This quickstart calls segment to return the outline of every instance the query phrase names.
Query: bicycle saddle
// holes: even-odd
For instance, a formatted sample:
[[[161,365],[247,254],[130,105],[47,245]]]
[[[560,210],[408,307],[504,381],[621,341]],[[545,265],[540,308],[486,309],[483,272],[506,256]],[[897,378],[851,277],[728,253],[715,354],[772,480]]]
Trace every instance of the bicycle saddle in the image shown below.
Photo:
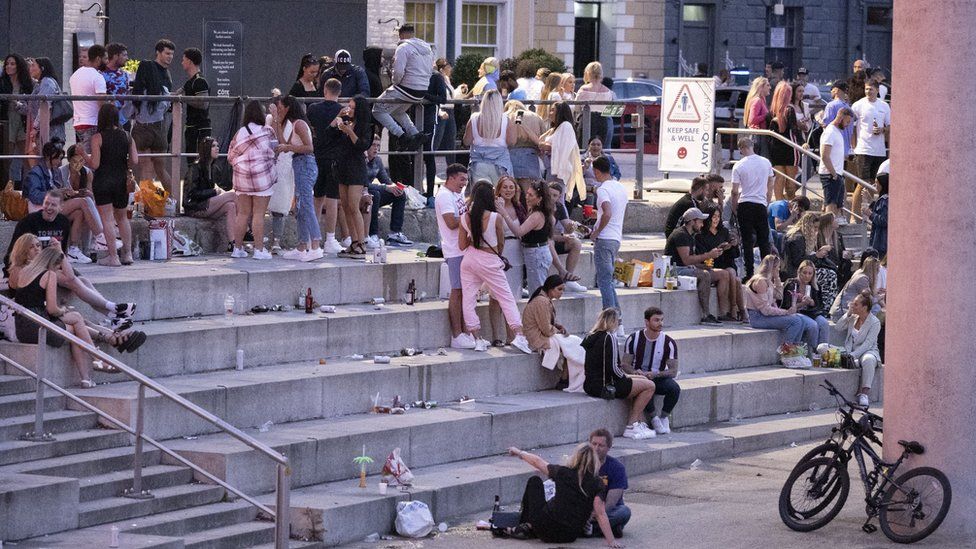
[[[911,441],[899,440],[897,443],[904,447],[906,452],[910,454],[915,454],[922,455],[925,451],[924,446],[920,443],[916,441]]]

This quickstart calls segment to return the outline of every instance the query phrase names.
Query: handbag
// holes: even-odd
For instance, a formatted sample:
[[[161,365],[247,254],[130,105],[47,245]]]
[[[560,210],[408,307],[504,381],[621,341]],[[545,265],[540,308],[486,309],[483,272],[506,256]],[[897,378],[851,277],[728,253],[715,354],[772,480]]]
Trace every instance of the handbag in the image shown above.
[[[601,389],[600,398],[607,400],[614,400],[616,397],[616,387],[613,383],[608,384],[606,381],[606,360],[605,353],[603,353],[603,385]],[[609,334],[606,335],[609,337],[614,337]]]
[[[503,265],[503,271],[508,272],[512,267],[512,266],[507,258],[500,254],[494,247],[490,247],[493,253],[502,261]]]
[[[846,352],[842,352],[840,356],[840,368],[849,370],[858,369],[858,366],[854,358],[850,353]]]
[[[50,125],[62,125],[75,116],[72,104],[68,99],[58,99],[52,102],[50,112]]]
[[[507,529],[518,527],[520,519],[520,513],[512,511],[493,510],[490,521],[491,527],[491,532],[494,537],[500,537],[504,538],[508,537]]]

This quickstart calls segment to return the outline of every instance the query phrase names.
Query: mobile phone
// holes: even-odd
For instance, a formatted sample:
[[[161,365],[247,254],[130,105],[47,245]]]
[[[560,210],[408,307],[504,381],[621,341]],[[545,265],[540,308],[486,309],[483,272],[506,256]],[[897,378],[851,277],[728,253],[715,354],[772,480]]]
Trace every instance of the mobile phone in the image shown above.
[[[515,124],[520,125],[522,124],[524,113],[524,111],[518,111],[517,115],[516,116]]]
[[[42,237],[38,237],[38,239],[41,244],[42,248],[46,248],[50,245],[52,241],[52,237],[48,236],[40,236]]]

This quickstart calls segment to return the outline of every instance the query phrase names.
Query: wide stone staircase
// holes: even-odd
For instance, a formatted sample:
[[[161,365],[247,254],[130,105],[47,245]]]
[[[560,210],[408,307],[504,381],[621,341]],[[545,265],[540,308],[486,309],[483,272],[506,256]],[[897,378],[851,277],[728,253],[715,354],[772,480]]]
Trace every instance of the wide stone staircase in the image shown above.
[[[123,270],[84,265],[81,269],[110,300],[138,302],[137,324],[150,338],[135,354],[121,356],[125,363],[289,457],[290,463],[292,547],[334,546],[393,531],[396,502],[413,499],[427,502],[438,522],[489,509],[496,493],[505,502],[516,502],[531,471],[523,463],[503,455],[509,445],[531,450],[558,462],[594,429],[606,426],[619,435],[626,418],[626,404],[552,390],[558,376],[540,367],[540,359],[507,347],[482,353],[450,349],[446,302],[437,298],[442,260],[418,257],[416,248],[392,251],[387,265],[328,259],[309,264],[281,261],[260,262],[207,256],[160,263],[142,262]],[[45,401],[45,428],[58,440],[44,443],[17,440],[34,426],[34,381],[8,365],[0,380],[0,541],[18,540],[18,547],[106,547],[112,526],[120,529],[122,548],[271,547],[275,527],[253,507],[149,445],[143,453],[143,484],[155,497],[147,500],[120,497],[132,483],[133,438],[49,389]],[[825,437],[833,423],[832,400],[817,384],[826,379],[853,395],[859,372],[838,370],[789,370],[777,366],[778,333],[736,324],[702,328],[695,292],[642,289],[618,290],[627,331],[642,327],[643,309],[653,305],[665,310],[667,331],[678,342],[682,395],[672,419],[673,434],[643,441],[615,440],[614,451],[634,476],[692,462]],[[145,401],[145,432],[214,475],[273,507],[275,470],[271,460],[150,390]],[[128,424],[136,423],[138,383],[97,373],[98,387],[71,392]],[[567,295],[557,302],[557,318],[572,334],[588,332],[602,306],[598,291]],[[384,459],[395,447],[416,476],[412,488],[380,494],[377,485]],[[337,306],[334,314],[297,310],[225,315],[225,297],[233,296],[238,314],[258,305],[295,305],[300,290],[311,287],[318,303]],[[647,260],[664,246],[663,234],[645,233],[627,237],[620,255]],[[412,408],[401,416],[370,413],[375,395],[387,406],[397,394],[403,402],[438,401],[435,409]],[[63,385],[74,383],[66,349],[58,349],[48,377]],[[2,342],[0,352],[27,366],[34,365],[36,347]],[[359,466],[352,462],[364,449],[376,462],[368,467],[368,488],[358,488]],[[591,246],[586,246],[578,272],[589,287],[594,285]],[[401,297],[411,279],[427,297],[411,307]],[[484,330],[490,334],[486,304],[479,305]],[[234,369],[238,350],[244,351],[244,370]],[[373,363],[374,355],[392,356],[390,364]],[[423,350],[422,355],[400,356],[404,348]],[[386,300],[380,308],[370,303],[374,297]]]

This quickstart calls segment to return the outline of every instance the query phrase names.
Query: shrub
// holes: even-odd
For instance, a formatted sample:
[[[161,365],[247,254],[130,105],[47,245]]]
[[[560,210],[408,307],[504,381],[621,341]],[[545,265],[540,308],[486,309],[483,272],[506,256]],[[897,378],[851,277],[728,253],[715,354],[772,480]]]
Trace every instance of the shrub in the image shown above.
[[[566,72],[567,68],[564,62],[558,57],[550,53],[543,49],[537,48],[524,51],[516,58],[520,61],[530,60],[536,64],[536,68],[545,67],[554,72]]]
[[[452,84],[456,87],[463,83],[468,85],[470,90],[478,80],[478,70],[485,57],[480,54],[473,54],[469,53],[458,56],[455,61],[452,76]]]

